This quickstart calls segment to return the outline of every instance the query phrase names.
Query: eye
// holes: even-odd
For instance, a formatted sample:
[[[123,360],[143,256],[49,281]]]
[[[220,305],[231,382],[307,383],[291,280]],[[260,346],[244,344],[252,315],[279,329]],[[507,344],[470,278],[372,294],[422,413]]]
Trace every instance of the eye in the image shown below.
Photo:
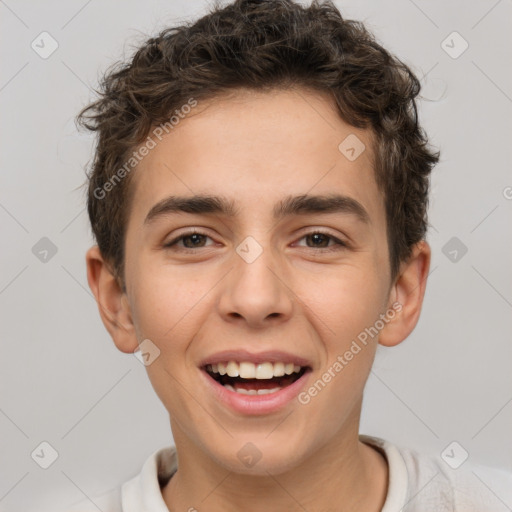
[[[320,249],[316,252],[328,252],[340,250],[348,247],[348,244],[330,234],[326,232],[320,231],[314,231],[303,236],[300,240],[305,239],[308,246],[306,247]],[[329,246],[329,244],[332,240],[333,244]],[[307,242],[312,242],[310,246]]]
[[[303,236],[298,240],[306,240],[306,247],[316,249],[316,252],[331,252],[348,248],[348,244],[328,233],[316,230]],[[206,245],[207,239],[213,240],[208,235],[194,230],[180,235],[162,246],[168,249],[173,248],[178,251],[194,253],[192,252],[197,252],[195,249],[205,248],[215,244]]]
[[[198,231],[189,231],[191,232],[184,233],[180,235],[164,245],[164,248],[168,248],[175,247],[179,250],[186,252],[194,252],[194,248],[199,248],[208,247],[203,243],[208,239],[212,239],[207,235]],[[180,245],[181,242],[184,245]]]

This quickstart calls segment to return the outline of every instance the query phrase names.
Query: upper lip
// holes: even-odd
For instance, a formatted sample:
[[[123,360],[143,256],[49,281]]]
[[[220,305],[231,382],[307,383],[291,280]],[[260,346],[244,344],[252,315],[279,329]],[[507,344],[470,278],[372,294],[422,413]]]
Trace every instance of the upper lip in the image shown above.
[[[276,362],[291,363],[303,367],[311,367],[311,363],[306,359],[291,353],[275,350],[254,353],[244,349],[234,350],[235,349],[218,352],[206,357],[200,362],[199,366],[203,367],[209,364],[215,364],[232,361],[239,362],[251,362],[255,364],[270,362],[274,363]]]

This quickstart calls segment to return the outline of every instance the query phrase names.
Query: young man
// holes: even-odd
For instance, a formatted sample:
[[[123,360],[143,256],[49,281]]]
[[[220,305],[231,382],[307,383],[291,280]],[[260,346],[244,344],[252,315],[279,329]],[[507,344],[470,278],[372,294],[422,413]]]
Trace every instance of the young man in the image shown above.
[[[131,61],[109,72],[103,82],[102,97],[80,114],[82,124],[98,133],[98,143],[89,179],[88,211],[97,244],[87,252],[88,281],[98,303],[101,318],[119,350],[130,354],[140,348],[152,385],[168,411],[175,448],[165,448],[150,456],[140,474],[115,491],[78,510],[139,512],[192,511],[364,511],[368,512],[501,510],[502,504],[475,477],[377,438],[358,435],[363,392],[378,344],[396,346],[410,334],[419,319],[430,261],[430,249],[425,240],[429,174],[439,155],[431,150],[417,120],[415,100],[421,86],[409,69],[377,44],[361,23],[344,20],[332,3],[302,6],[291,1],[245,1],[217,8],[194,24],[168,29],[142,46]]]

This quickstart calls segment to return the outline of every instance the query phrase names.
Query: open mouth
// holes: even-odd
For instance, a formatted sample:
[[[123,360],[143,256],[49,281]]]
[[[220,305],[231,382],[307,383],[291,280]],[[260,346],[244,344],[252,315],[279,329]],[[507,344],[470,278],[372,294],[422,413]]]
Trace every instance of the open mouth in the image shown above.
[[[227,361],[229,362],[214,364],[208,364],[203,369],[210,377],[230,391],[248,395],[259,395],[275,393],[292,384],[303,376],[309,367],[294,365],[293,363],[271,362],[267,362],[256,364],[249,362],[243,362]]]

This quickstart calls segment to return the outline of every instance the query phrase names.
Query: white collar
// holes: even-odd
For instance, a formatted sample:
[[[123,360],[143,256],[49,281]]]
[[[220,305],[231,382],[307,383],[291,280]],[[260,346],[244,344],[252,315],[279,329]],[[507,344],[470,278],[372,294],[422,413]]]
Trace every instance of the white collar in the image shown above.
[[[169,512],[162,495],[161,489],[168,481],[177,469],[177,457],[175,447],[170,446],[155,451],[145,462],[139,475],[125,483],[122,487],[122,511],[127,512]],[[390,442],[373,436],[359,435],[360,441],[373,446],[381,452],[387,459],[389,471],[389,481],[386,500],[380,512],[395,512],[402,509],[406,503],[408,483],[408,475],[406,465],[398,449]]]

